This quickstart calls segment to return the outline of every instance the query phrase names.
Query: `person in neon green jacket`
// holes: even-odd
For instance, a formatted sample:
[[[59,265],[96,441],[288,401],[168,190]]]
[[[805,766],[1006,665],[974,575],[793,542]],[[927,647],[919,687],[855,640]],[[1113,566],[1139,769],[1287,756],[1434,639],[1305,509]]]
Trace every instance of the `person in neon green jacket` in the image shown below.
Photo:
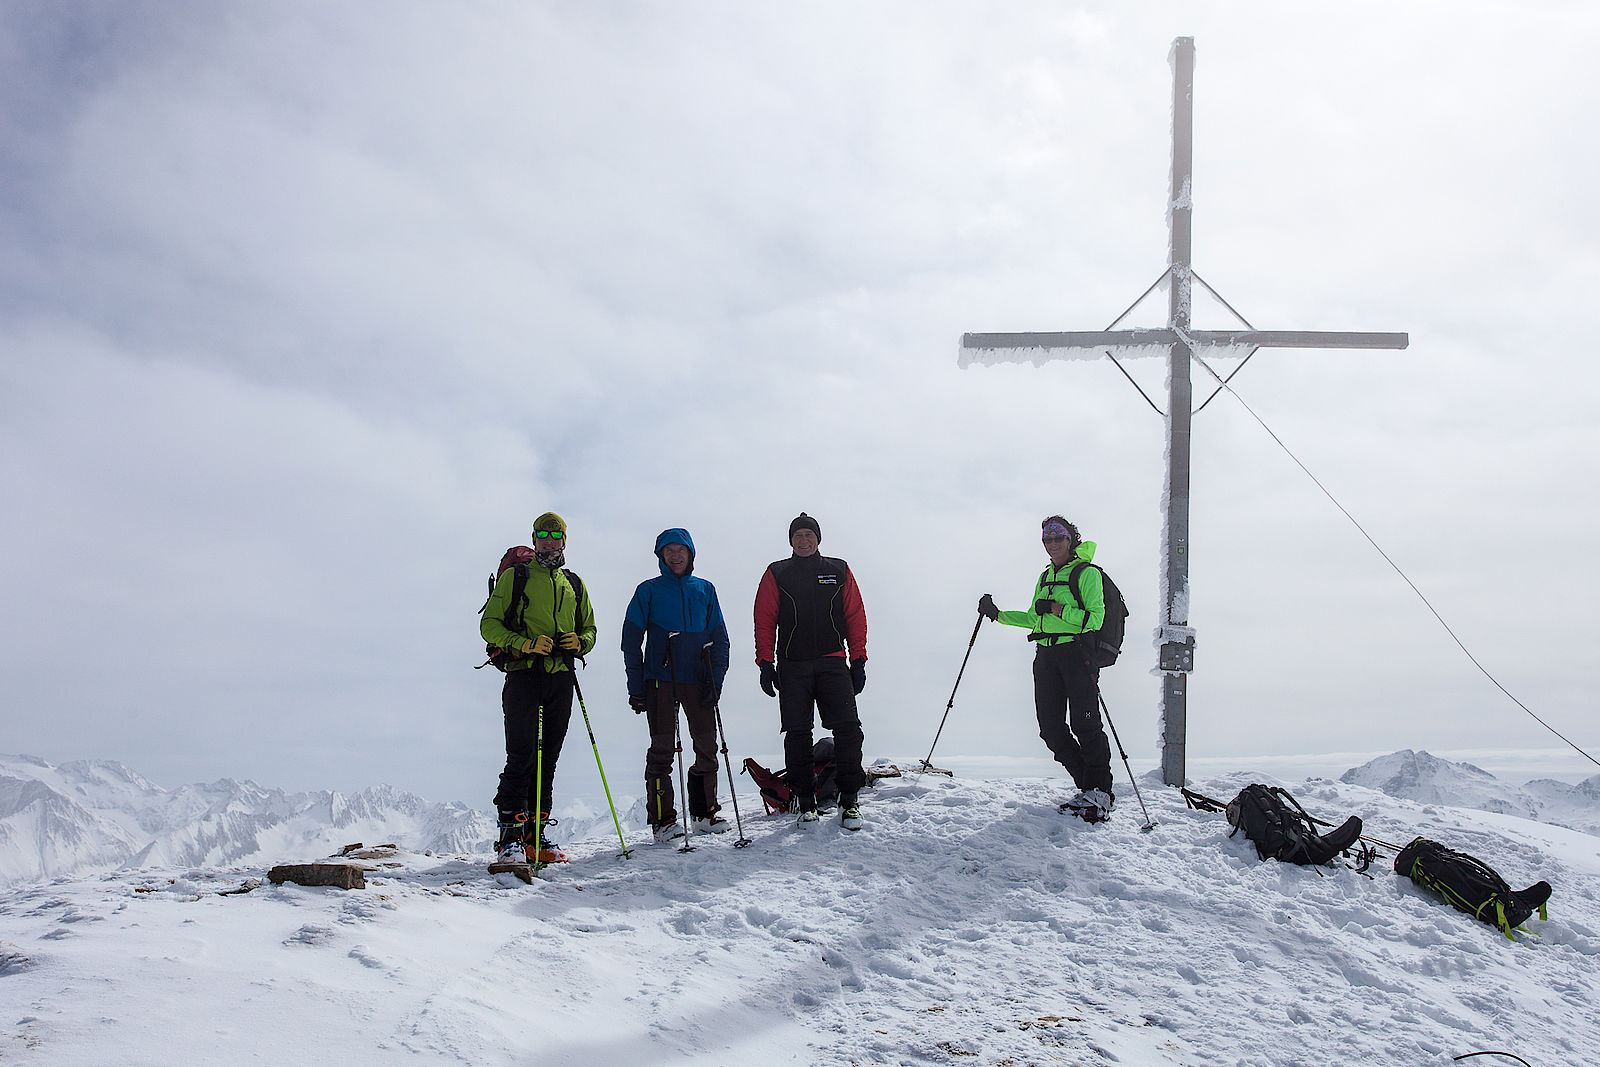
[[[979,601],[978,610],[989,620],[1029,630],[1028,639],[1038,643],[1033,667],[1036,713],[1041,739],[1072,778],[1079,792],[1061,806],[1092,822],[1104,819],[1114,805],[1109,745],[1099,708],[1098,670],[1077,637],[1100,629],[1105,613],[1103,586],[1098,568],[1090,566],[1097,545],[1082,540],[1077,527],[1059,515],[1052,515],[1041,523],[1041,540],[1050,563],[1039,576],[1029,610],[1001,611],[987,592]]]
[[[515,851],[535,839],[533,820],[539,822],[540,862],[563,862],[566,857],[542,830],[551,811],[554,773],[570,722],[574,689],[573,660],[593,650],[597,632],[592,605],[581,580],[564,568],[568,533],[563,518],[549,511],[534,522],[534,560],[502,571],[482,611],[479,634],[488,643],[511,651],[502,692],[507,757],[494,800],[500,824],[501,859],[516,860]],[[512,603],[517,568],[526,568],[521,604]],[[535,784],[536,768],[543,768]]]

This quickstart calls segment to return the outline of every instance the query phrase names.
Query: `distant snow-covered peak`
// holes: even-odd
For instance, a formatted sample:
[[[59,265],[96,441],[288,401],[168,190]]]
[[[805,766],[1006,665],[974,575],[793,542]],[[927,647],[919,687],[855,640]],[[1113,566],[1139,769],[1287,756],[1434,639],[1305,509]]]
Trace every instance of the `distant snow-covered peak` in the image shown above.
[[[1464,807],[1536,820],[1600,835],[1600,775],[1576,785],[1545,779],[1519,786],[1499,780],[1492,774],[1469,763],[1452,762],[1423,751],[1407,750],[1384,755],[1343,773],[1339,781],[1376,790],[1390,796],[1424,803]]]
[[[330,791],[292,794],[233,779],[166,790],[114,760],[73,761],[56,766],[36,757],[0,755],[0,884],[66,875],[85,870],[157,864],[227,866],[255,861],[314,858],[357,840],[398,841],[414,851],[451,853],[486,850],[495,831],[491,817],[460,804],[437,804],[384,785],[348,795]]]

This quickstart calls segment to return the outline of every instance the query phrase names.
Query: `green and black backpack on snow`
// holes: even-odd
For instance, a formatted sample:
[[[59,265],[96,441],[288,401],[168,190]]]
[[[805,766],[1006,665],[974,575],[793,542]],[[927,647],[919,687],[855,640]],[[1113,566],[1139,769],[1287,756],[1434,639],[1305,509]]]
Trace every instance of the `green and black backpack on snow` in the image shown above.
[[[1508,939],[1536,910],[1542,920],[1549,918],[1546,905],[1553,888],[1542,880],[1522,890],[1513,891],[1500,875],[1478,859],[1419,836],[1399,852],[1394,863],[1395,873],[1408,877],[1416,884],[1440,896],[1457,909],[1500,929]]]

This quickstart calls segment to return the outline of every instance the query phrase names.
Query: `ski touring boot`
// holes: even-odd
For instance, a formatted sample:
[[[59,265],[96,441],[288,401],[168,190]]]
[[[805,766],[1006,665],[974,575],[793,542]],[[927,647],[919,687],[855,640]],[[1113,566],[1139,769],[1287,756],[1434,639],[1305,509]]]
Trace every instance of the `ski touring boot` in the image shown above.
[[[498,821],[499,838],[496,857],[487,867],[489,874],[510,873],[525,882],[532,884],[533,868],[529,861],[523,837],[528,818],[525,812],[502,812]]]
[[[792,794],[790,800],[790,812],[796,814],[796,824],[803,826],[817,823],[819,818],[816,803],[814,797]]]
[[[560,846],[550,839],[547,828],[557,824],[558,820],[551,818],[546,814],[542,814],[539,822],[537,839],[538,843],[538,854],[532,858],[540,866],[568,862],[568,858]],[[527,844],[531,846],[534,840],[531,836],[526,838]]]
[[[694,831],[698,834],[719,834],[727,832],[733,828],[730,822],[715,812],[703,817],[696,817],[691,820]]]
[[[1081,793],[1061,806],[1061,811],[1075,815],[1089,823],[1105,822],[1114,808],[1115,798],[1111,793],[1096,788]]]
[[[858,801],[856,797],[840,797],[840,823],[843,829],[850,831],[859,831],[863,824]]]
[[[674,821],[657,825],[652,827],[654,841],[658,844],[680,844],[686,836],[685,830],[679,821]]]

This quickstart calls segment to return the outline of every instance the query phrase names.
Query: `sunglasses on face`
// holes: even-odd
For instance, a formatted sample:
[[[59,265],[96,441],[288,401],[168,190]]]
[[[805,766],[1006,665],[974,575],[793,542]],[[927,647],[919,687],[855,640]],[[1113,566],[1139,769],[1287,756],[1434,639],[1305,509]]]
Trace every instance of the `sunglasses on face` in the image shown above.
[[[1044,544],[1058,544],[1068,541],[1069,537],[1065,535],[1046,535],[1041,538]]]
[[[560,531],[535,531],[536,538],[540,540],[550,539],[557,540],[563,540],[565,535]]]

